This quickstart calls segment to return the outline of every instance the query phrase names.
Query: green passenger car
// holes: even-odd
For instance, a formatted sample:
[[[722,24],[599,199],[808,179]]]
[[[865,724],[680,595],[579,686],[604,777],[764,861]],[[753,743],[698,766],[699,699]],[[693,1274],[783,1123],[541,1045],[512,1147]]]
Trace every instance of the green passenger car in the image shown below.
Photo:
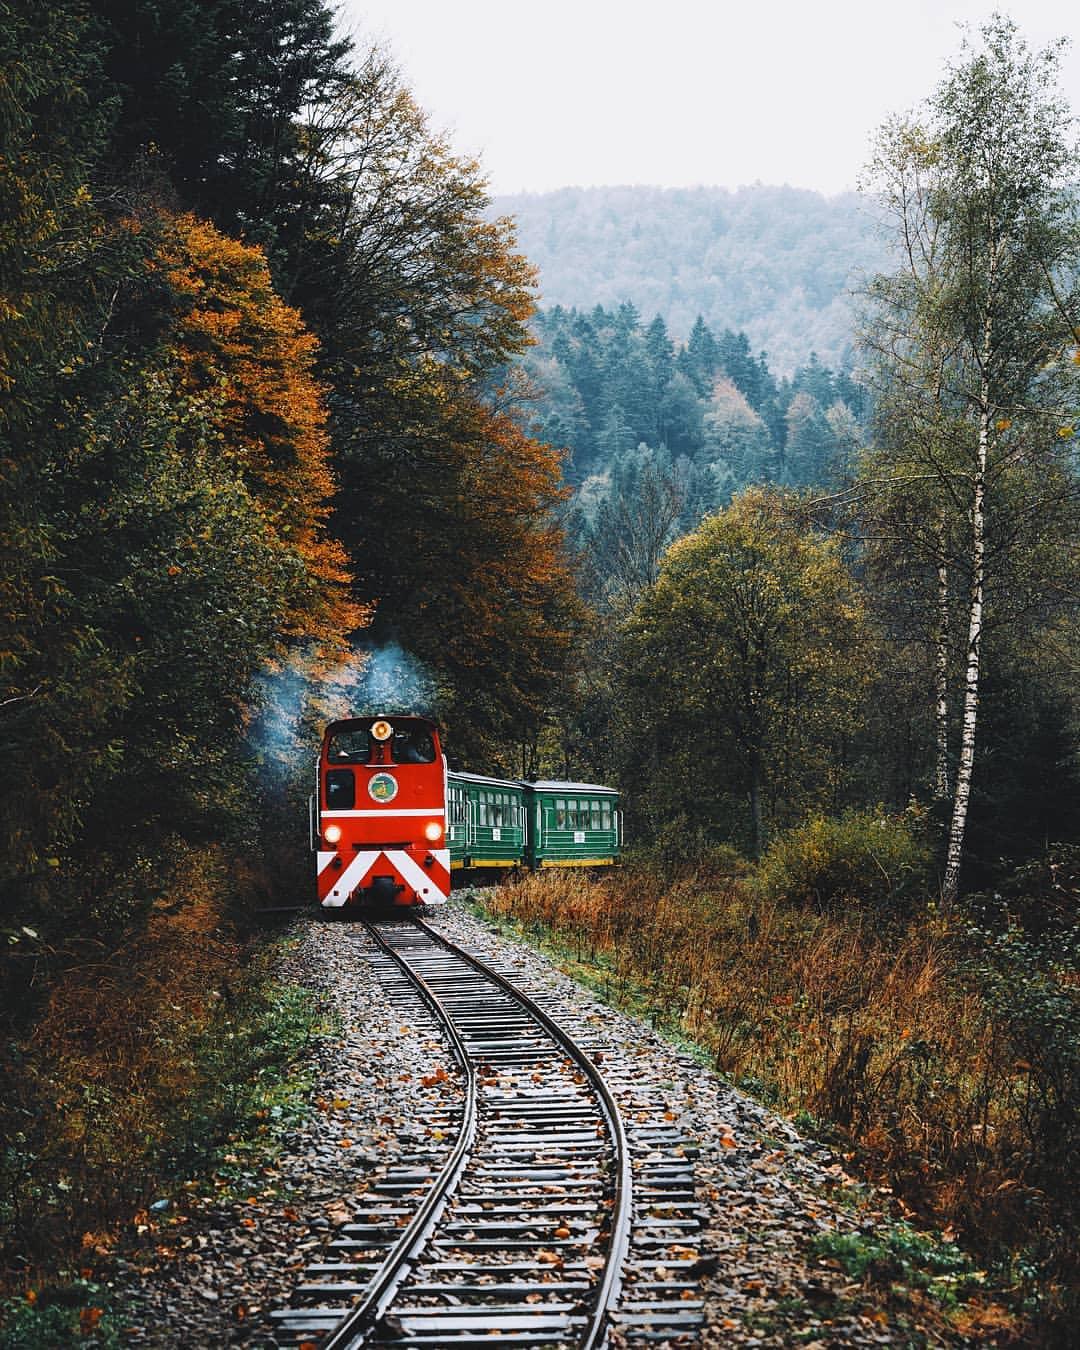
[[[462,772],[448,773],[447,791],[449,848],[452,870],[475,868],[510,868],[521,865],[525,857],[525,793],[521,784]]]
[[[526,863],[533,868],[609,865],[617,861],[623,841],[617,790],[597,785],[554,781],[539,781],[524,784],[528,822]]]
[[[618,861],[623,840],[618,791],[601,785],[556,781],[511,781],[456,771],[447,774],[448,840],[452,872],[476,869],[507,869],[522,865],[534,868],[605,866]]]

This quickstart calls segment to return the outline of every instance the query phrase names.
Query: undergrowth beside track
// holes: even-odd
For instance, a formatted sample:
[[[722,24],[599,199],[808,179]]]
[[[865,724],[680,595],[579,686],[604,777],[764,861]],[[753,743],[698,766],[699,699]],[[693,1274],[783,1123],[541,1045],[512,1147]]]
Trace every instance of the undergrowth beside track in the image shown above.
[[[168,894],[155,906],[143,931],[111,950],[88,944],[53,953],[46,998],[2,1046],[3,1097],[0,1118],[5,1143],[0,1158],[0,1251],[3,1257],[0,1311],[0,1348],[116,1343],[108,1295],[96,1280],[128,1233],[152,1231],[159,1210],[180,1187],[227,1185],[230,1169],[271,1153],[275,1134],[296,1120],[305,1107],[309,1082],[304,1063],[322,1030],[322,1010],[306,991],[277,982],[271,969],[279,945],[246,931],[234,919],[236,903],[251,879],[238,876],[216,848],[187,855]]]
[[[1036,937],[1002,913],[986,929],[986,904],[946,917],[918,904],[890,921],[853,903],[826,911],[765,886],[751,869],[724,859],[671,873],[645,861],[590,881],[572,874],[535,874],[479,896],[479,909],[551,952],[565,968],[613,1002],[694,1043],[718,1071],[838,1149],[893,1200],[898,1218],[938,1227],[947,1243],[956,1239],[986,1267],[1010,1309],[1007,1315],[982,1291],[948,1310],[952,1324],[978,1338],[1050,1346],[1075,1344],[1077,1304],[1076,1102],[1080,1073],[1075,933]],[[1060,868],[1051,883],[1061,890]]]

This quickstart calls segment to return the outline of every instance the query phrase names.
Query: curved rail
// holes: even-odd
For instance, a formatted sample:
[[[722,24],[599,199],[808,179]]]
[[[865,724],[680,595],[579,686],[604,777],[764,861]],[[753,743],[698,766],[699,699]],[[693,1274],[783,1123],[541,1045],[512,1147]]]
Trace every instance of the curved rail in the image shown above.
[[[392,958],[415,985],[445,1031],[462,1069],[465,1089],[462,1123],[458,1138],[442,1170],[431,1186],[397,1242],[390,1251],[358,1304],[321,1344],[323,1350],[360,1350],[370,1332],[389,1307],[399,1286],[438,1220],[465,1165],[475,1137],[477,1120],[477,1080],[475,1066],[453,1021],[427,983],[382,937],[377,927],[369,923],[365,927],[379,947]]]
[[[614,1194],[608,1255],[593,1308],[579,1350],[594,1350],[604,1342],[609,1314],[619,1295],[623,1265],[628,1251],[632,1216],[632,1180],[630,1151],[618,1107],[602,1076],[590,1058],[564,1030],[537,1004],[507,979],[478,958],[455,944],[414,916],[411,921],[432,939],[471,965],[520,1003],[580,1068],[589,1081],[601,1106],[614,1151],[615,1163]]]

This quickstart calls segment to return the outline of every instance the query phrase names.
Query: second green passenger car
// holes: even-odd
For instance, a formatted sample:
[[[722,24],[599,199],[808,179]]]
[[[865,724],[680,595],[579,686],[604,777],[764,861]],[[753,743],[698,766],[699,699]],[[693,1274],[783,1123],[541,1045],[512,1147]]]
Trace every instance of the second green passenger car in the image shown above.
[[[450,772],[447,779],[448,838],[452,870],[507,869],[523,865],[533,868],[609,866],[618,860],[623,840],[617,790],[597,785],[549,780],[539,782],[502,780],[461,772]]]

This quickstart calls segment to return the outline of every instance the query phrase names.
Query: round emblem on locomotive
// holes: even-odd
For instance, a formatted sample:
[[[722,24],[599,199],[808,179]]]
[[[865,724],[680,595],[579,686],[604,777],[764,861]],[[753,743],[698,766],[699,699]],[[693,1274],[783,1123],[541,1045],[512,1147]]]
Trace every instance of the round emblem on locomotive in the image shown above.
[[[384,803],[390,802],[396,797],[398,790],[398,784],[395,778],[390,774],[381,772],[373,776],[368,784],[368,792],[371,798],[377,802]]]

